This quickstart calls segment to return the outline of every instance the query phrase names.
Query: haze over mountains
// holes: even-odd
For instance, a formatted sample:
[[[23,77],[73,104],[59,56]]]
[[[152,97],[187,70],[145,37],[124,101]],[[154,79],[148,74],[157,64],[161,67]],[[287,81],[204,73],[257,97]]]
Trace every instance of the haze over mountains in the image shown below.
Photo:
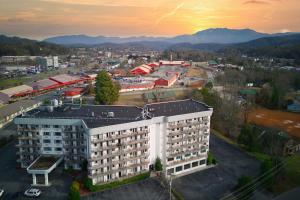
[[[115,37],[105,37],[101,36],[97,37],[91,37],[82,35],[72,36],[64,36],[46,39],[42,42],[15,37],[0,36],[0,56],[5,55],[58,55],[65,54],[69,51],[70,47],[99,47],[107,49],[129,49],[127,48],[138,50],[158,50],[162,51],[167,50],[175,50],[182,51],[186,50],[205,51],[224,54],[233,54],[238,55],[245,54],[251,56],[277,58],[285,58],[297,60],[297,63],[300,63],[300,33],[285,33],[271,34],[259,33],[249,29],[238,30],[228,29],[210,29],[191,35],[183,35],[170,38],[140,37],[123,38]]]
[[[94,45],[106,43],[112,43],[119,44],[135,42],[164,42],[172,44],[181,43],[192,43],[190,44],[206,43],[229,44],[246,42],[257,39],[265,37],[269,37],[289,34],[293,33],[283,33],[285,34],[278,33],[274,34],[260,33],[250,29],[236,29],[218,28],[213,29],[209,29],[197,32],[197,33],[189,35],[188,34],[167,38],[169,37],[148,37],[144,36],[138,37],[129,37],[125,38],[117,37],[94,36],[80,35],[70,35],[53,37],[45,39],[44,41],[51,43],[66,45],[74,45],[78,44],[87,45]]]

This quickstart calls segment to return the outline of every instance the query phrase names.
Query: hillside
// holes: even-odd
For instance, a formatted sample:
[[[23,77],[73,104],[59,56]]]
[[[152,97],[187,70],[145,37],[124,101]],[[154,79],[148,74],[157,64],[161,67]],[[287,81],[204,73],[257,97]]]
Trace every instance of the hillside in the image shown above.
[[[238,55],[245,54],[249,56],[258,57],[270,57],[291,59],[295,59],[300,64],[300,34],[278,34],[277,36],[260,38],[247,42],[235,44],[222,44],[208,43],[206,44],[202,43],[198,44],[182,43],[172,45],[167,48],[170,50],[183,51],[187,51],[191,50],[211,52],[220,53],[226,55],[234,55],[234,54]]]
[[[225,53],[230,53],[235,52],[241,54],[246,54],[250,56],[265,57],[274,57],[279,58],[294,59],[298,61],[299,64],[300,60],[300,34],[291,34],[293,35],[288,35],[273,37],[269,37],[257,39],[249,42],[231,45],[230,45],[219,50],[218,51],[218,52]]]
[[[4,35],[0,35],[0,56],[21,55],[28,55],[35,56],[39,55],[43,56],[50,55],[58,55],[67,54],[69,51],[69,49],[65,47],[59,45],[47,43],[45,42],[40,42],[33,40],[26,39],[17,37],[8,37]]]

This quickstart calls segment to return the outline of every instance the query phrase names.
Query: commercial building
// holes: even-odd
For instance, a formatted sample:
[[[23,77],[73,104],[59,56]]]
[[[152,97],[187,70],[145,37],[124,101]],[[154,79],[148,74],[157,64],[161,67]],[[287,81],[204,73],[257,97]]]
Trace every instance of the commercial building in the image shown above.
[[[43,80],[36,81],[32,83],[31,84],[31,88],[32,86],[33,90],[38,91],[48,90],[57,88],[61,85],[57,82],[49,79],[41,79]]]
[[[180,67],[186,62],[184,61],[174,61],[170,60],[172,61],[160,60],[159,63],[161,67],[164,66],[176,66]]]
[[[20,100],[20,101],[10,104],[7,105],[0,108],[0,128],[1,128],[5,125],[10,122],[17,116],[24,112],[26,112],[33,109],[38,107],[41,103],[41,102],[33,100]]]
[[[75,84],[76,83],[80,82],[84,80],[86,80],[81,77],[73,76],[71,76],[67,74],[59,74],[61,75],[57,75],[49,78],[49,79],[54,81],[62,85],[62,86],[67,85]]]
[[[149,90],[154,88],[155,84],[153,81],[143,81],[141,82],[130,83],[126,82],[119,82],[120,84],[120,91],[118,92],[128,92],[142,90]]]
[[[130,71],[131,74],[135,76],[138,75],[146,75],[151,73],[152,71],[152,67],[151,67],[147,65],[143,64],[143,65],[136,67]]]
[[[86,88],[84,87],[71,87],[73,88],[69,88],[64,91],[64,96],[69,99],[72,99],[81,97],[82,94],[86,92]]]
[[[4,103],[8,103],[9,99],[15,96],[23,96],[21,95],[29,93],[33,91],[33,88],[31,86],[25,85],[22,85],[18,86],[10,88],[3,90],[0,91],[0,102]]]
[[[54,57],[38,57],[36,58],[36,62],[37,66],[39,66],[40,67],[42,71],[46,71],[50,68],[58,68],[59,66],[58,61],[58,57],[56,56],[52,56]]]
[[[160,78],[155,81],[155,86],[158,87],[169,87],[173,85],[174,85],[178,78],[178,74],[176,73],[167,73],[164,77]]]
[[[88,175],[92,180],[93,184],[100,184],[122,179],[151,170],[157,157],[161,159],[165,176],[183,174],[203,169],[205,168],[209,146],[210,118],[213,112],[211,108],[204,104],[193,100],[185,100],[148,104],[143,107],[129,106],[121,106],[63,105],[56,107],[49,107],[45,109],[35,109],[15,119],[15,124],[17,124],[19,137],[17,147],[18,161],[22,167],[27,167],[27,171],[33,175],[33,184],[36,184],[36,173],[45,174],[45,185],[48,185],[48,175],[59,162],[64,162],[65,168],[72,167],[79,170],[84,159],[88,161]],[[51,157],[53,162],[42,169],[38,166],[46,160],[45,156]]]

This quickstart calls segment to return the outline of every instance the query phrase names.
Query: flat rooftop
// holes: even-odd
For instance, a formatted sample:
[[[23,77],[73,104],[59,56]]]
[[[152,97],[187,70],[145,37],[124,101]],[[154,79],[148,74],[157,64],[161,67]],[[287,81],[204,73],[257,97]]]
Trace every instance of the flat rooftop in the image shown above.
[[[144,107],[148,108],[149,112],[153,114],[155,116],[153,117],[162,116],[172,116],[185,114],[198,112],[207,111],[211,108],[204,104],[194,100],[190,99],[187,100],[172,101],[148,104]]]
[[[187,100],[174,101],[148,104],[143,108],[135,106],[119,106],[97,105],[84,105],[80,106],[76,105],[65,105],[60,107],[54,108],[51,112],[46,109],[45,110],[37,109],[27,112],[27,114],[23,116],[19,116],[19,118],[43,118],[66,119],[80,119],[84,121],[89,128],[93,128],[126,123],[143,120],[142,113],[144,108],[149,110],[150,115],[154,117],[163,116],[172,116],[191,113],[204,111],[208,111],[210,108],[206,105],[202,103],[189,99]]]
[[[38,158],[29,168],[29,170],[46,170],[52,167],[60,158],[61,157],[53,156],[42,156]]]

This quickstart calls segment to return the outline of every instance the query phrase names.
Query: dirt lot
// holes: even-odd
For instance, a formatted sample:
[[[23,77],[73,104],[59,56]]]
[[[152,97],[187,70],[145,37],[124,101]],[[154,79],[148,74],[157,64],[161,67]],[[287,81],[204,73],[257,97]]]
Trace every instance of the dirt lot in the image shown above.
[[[119,105],[130,105],[143,106],[148,103],[143,99],[142,94],[145,93],[151,92],[150,90],[148,91],[138,91],[127,93],[121,93],[119,97],[119,100],[114,104]],[[172,89],[164,89],[167,90],[173,90],[175,93],[175,99],[179,100],[188,98],[189,94],[190,94],[191,90],[187,88],[176,88]],[[156,90],[152,90],[152,92],[154,91],[158,91]]]
[[[275,128],[285,131],[290,134],[292,135],[300,138],[300,114],[296,113],[292,113],[281,111],[275,110],[271,110],[260,108],[259,108],[252,111],[249,116],[249,121],[258,125],[260,125],[268,127]]]
[[[187,71],[186,77],[198,77],[207,78],[207,74],[206,73],[203,69],[196,67],[191,67],[190,69],[189,67],[188,73]]]

